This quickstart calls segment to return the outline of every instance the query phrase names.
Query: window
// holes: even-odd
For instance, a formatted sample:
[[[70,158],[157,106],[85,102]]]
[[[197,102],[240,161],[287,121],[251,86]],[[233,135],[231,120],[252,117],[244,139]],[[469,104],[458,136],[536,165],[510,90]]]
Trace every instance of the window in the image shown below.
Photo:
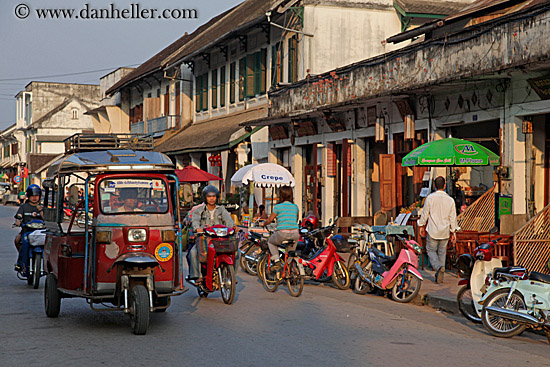
[[[120,178],[118,179],[104,179],[99,183],[100,199],[100,206],[101,210],[104,214],[135,213],[166,213],[168,210],[168,199],[166,186],[163,180],[159,179],[135,178]]]
[[[211,95],[212,107],[213,109],[217,108],[217,71],[215,68],[211,73],[212,86],[211,91]]]
[[[247,59],[248,58],[244,57],[239,60],[239,99],[240,101],[244,100],[245,95],[247,87],[246,84],[247,80],[246,75],[247,66],[246,63]]]
[[[298,81],[298,66],[297,43],[297,39],[295,35],[288,40],[288,82],[291,83]]]
[[[271,86],[282,82],[283,71],[282,54],[282,44],[279,42],[272,46],[272,52],[271,75]]]
[[[246,58],[240,60],[244,60],[242,69],[240,64],[240,72],[243,71],[243,76],[240,75],[240,91],[245,96],[240,96],[240,100],[245,99],[242,97],[254,97],[260,94],[265,94],[266,90],[266,74],[267,50],[263,49],[253,54],[249,54]]]
[[[208,73],[204,73],[202,77],[202,89],[201,96],[202,100],[201,101],[201,110],[203,111],[208,109]]]
[[[236,63],[234,62],[230,64],[230,75],[229,102],[231,103],[235,103],[235,97],[236,69]]]
[[[72,119],[74,120],[78,119],[78,109],[74,108],[72,110]]]
[[[226,85],[226,68],[227,67],[223,66],[220,69],[220,107],[224,107],[226,102],[226,91],[225,93],[226,88],[225,83]]]

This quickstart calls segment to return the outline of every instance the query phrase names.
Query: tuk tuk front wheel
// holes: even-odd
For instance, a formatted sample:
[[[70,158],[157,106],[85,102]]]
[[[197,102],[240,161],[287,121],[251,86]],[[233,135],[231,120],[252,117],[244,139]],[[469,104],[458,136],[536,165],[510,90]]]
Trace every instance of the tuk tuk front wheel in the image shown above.
[[[148,328],[150,312],[149,307],[149,297],[148,293],[146,289],[143,285],[137,285],[132,288],[131,294],[132,300],[131,324],[134,334],[138,335],[142,335],[146,334]]]
[[[57,280],[54,274],[49,273],[46,278],[45,288],[44,292],[45,310],[47,317],[56,318],[59,314],[60,310],[61,298],[61,294],[57,288]]]

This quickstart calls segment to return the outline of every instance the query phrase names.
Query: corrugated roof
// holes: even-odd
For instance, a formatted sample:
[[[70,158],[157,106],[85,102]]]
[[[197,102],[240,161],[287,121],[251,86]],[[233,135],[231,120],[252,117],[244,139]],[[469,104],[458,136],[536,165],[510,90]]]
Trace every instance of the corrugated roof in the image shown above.
[[[168,66],[185,59],[194,53],[206,47],[215,43],[246,26],[251,25],[256,21],[265,18],[265,13],[272,8],[275,4],[281,2],[273,0],[247,0],[225,13],[223,17],[217,22],[209,27],[195,38],[184,45],[176,52],[166,60]]]
[[[427,0],[394,0],[394,3],[397,5],[407,13],[423,14],[446,15],[454,14],[460,11],[473,2],[475,0],[461,0],[449,1]]]
[[[245,122],[261,118],[267,116],[267,107],[260,107],[258,108],[241,111],[232,114],[195,123],[157,146],[154,150],[166,153],[172,152],[197,151],[210,149],[214,150],[228,149],[232,135],[243,127],[238,124]]]
[[[235,8],[233,8],[214,17],[190,34],[185,33],[184,35],[136,68],[131,72],[122,78],[104,93],[107,95],[111,95],[117,92],[124,87],[149,74],[162,70],[166,65],[166,59],[188,42],[196,37],[229,12]]]

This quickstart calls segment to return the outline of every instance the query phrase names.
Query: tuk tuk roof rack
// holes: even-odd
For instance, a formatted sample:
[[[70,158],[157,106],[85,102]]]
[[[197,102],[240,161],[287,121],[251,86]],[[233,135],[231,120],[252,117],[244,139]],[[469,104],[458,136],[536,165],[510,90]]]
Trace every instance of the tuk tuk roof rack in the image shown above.
[[[64,140],[66,154],[91,151],[125,149],[145,151],[153,151],[154,145],[154,141],[152,135],[124,134],[93,134],[79,133],[71,136]]]

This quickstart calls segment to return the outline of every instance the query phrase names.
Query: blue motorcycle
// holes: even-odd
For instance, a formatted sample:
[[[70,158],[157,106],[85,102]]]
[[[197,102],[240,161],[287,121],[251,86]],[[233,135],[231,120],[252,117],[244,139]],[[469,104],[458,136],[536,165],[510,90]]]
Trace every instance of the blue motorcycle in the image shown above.
[[[21,246],[17,262],[21,269],[17,271],[18,278],[22,280],[26,280],[28,285],[32,285],[34,289],[38,289],[41,276],[45,276],[46,274],[43,270],[43,255],[46,235],[44,222],[41,220],[31,220],[31,221],[22,226],[24,230],[21,240]]]

